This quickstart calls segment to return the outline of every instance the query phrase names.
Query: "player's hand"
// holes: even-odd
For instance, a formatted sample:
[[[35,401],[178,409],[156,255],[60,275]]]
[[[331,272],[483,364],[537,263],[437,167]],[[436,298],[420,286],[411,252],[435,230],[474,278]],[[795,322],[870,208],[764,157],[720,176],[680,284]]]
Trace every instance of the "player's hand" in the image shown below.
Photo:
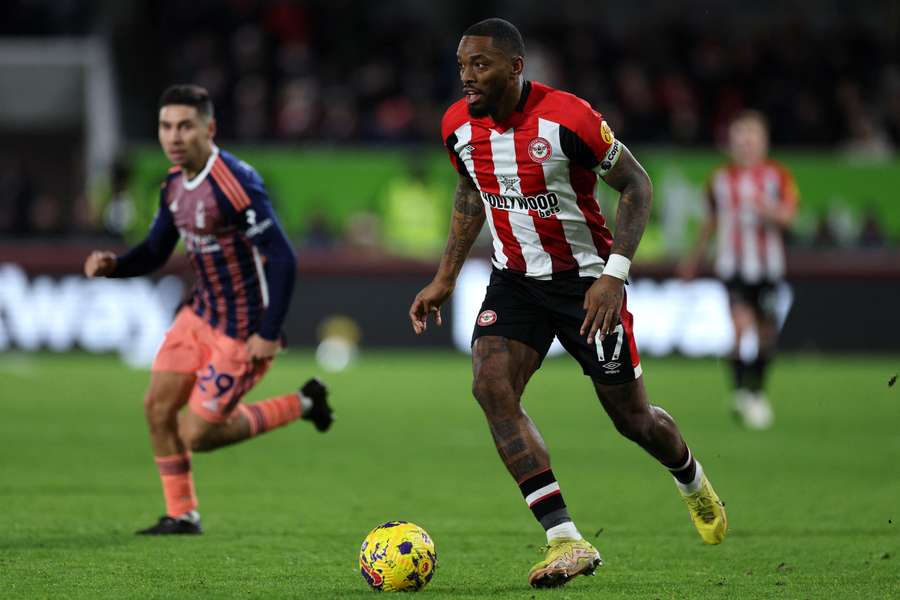
[[[780,228],[788,228],[791,220],[791,216],[790,212],[785,211],[784,207],[774,206],[766,205],[758,206],[757,211],[758,218],[766,224]]]
[[[586,315],[580,330],[580,335],[586,335],[588,344],[593,344],[598,330],[601,335],[601,339],[615,328],[619,321],[619,317],[624,298],[624,281],[606,274],[594,282],[585,295],[584,305]]]
[[[108,276],[113,273],[116,265],[116,254],[106,251],[93,251],[87,258],[84,265],[84,272],[87,278],[103,277]]]
[[[423,333],[427,328],[427,322],[429,314],[434,314],[435,321],[438,326],[442,325],[440,307],[452,293],[456,283],[448,283],[435,279],[417,294],[409,310],[409,316],[414,330],[417,335]]]
[[[280,340],[268,340],[256,334],[252,334],[246,342],[246,347],[249,359],[254,362],[270,359],[274,357],[281,348]]]

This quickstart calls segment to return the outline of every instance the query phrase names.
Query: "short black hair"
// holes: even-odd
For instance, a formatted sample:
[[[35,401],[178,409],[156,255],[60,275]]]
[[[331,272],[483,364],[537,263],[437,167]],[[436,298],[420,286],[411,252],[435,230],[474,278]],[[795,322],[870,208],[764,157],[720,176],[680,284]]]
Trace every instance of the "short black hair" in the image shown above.
[[[471,26],[463,32],[463,36],[483,36],[492,38],[494,47],[501,49],[510,56],[525,56],[525,47],[523,38],[516,26],[506,20],[494,17],[483,20]]]
[[[177,84],[169,87],[161,94],[159,101],[159,108],[173,104],[190,106],[195,107],[199,115],[207,118],[212,117],[214,113],[213,104],[207,90],[201,86],[193,84]]]
[[[769,125],[768,120],[764,113],[758,110],[752,109],[744,109],[737,113],[731,120],[731,124],[739,122],[752,121],[758,123],[764,130],[769,131]]]

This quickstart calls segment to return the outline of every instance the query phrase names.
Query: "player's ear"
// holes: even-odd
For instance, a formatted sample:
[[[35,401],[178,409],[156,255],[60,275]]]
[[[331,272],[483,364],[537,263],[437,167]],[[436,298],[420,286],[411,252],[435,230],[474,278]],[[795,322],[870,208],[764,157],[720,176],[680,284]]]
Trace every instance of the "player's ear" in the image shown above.
[[[516,56],[511,59],[512,75],[515,77],[522,75],[524,71],[524,58],[521,56]]]
[[[524,71],[524,57],[520,56],[516,56],[512,58],[512,68],[515,75],[521,75]]]
[[[215,118],[210,117],[208,121],[207,127],[209,139],[213,139],[217,131],[217,126]]]

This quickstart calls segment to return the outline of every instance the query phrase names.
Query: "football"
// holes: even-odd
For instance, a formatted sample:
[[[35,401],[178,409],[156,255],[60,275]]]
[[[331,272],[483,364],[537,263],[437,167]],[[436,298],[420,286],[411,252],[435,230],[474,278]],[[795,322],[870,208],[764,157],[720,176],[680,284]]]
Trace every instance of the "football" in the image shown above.
[[[412,591],[421,590],[432,579],[436,566],[437,558],[433,540],[425,530],[414,524],[403,521],[389,521],[373,529],[365,538],[360,549],[359,562],[361,575],[372,589],[385,592]]]

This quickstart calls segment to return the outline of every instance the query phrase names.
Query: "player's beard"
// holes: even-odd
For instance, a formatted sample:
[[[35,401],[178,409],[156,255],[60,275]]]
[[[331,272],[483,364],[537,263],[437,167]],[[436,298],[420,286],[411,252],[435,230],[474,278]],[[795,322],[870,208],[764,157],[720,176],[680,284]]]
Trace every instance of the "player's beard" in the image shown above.
[[[472,105],[468,105],[468,112],[472,118],[480,118],[488,116],[491,112],[486,103],[479,107]]]
[[[501,90],[490,95],[490,96],[483,92],[482,93],[482,100],[478,105],[472,104],[467,104],[468,112],[472,118],[480,118],[497,113],[496,109],[503,94],[503,90]]]

